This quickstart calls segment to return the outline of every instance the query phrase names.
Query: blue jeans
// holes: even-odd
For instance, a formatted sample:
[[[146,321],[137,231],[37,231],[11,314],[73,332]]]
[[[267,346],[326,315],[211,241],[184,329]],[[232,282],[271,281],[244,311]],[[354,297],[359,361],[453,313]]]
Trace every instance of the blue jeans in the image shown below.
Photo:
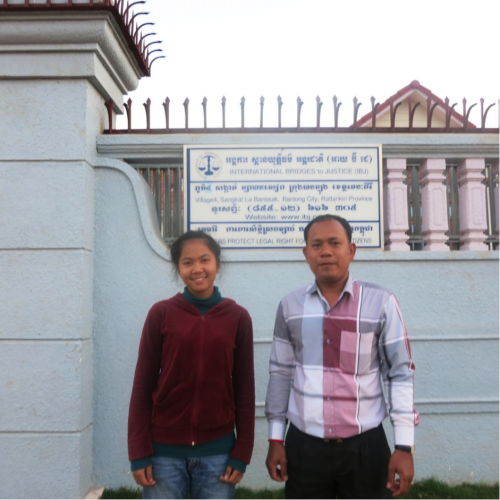
[[[154,486],[143,487],[143,499],[179,499],[186,498],[189,492],[192,499],[233,499],[235,486],[220,481],[219,477],[224,475],[227,467],[228,454],[210,456],[185,458],[153,456],[153,478],[156,482]]]

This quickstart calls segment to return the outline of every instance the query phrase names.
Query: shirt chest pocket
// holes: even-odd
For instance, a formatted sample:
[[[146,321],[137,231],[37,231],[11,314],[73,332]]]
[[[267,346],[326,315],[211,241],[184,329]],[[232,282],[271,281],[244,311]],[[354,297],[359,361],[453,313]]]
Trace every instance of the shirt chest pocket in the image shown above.
[[[378,358],[377,349],[375,343],[376,339],[375,332],[371,332],[359,334],[357,332],[345,331],[341,331],[341,337],[339,359],[339,366],[341,371],[345,373],[358,374],[366,374],[374,370],[378,369]]]

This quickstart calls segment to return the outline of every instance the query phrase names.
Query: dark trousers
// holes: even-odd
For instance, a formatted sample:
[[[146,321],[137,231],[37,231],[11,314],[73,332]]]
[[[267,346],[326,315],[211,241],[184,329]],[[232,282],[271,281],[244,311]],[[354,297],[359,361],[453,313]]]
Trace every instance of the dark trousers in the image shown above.
[[[285,439],[289,478],[285,486],[285,495],[287,499],[334,499],[363,498],[367,499],[384,498],[392,498],[392,494],[387,488],[388,466],[391,454],[382,425],[356,436],[340,440],[327,440],[311,436],[302,432],[291,424]]]

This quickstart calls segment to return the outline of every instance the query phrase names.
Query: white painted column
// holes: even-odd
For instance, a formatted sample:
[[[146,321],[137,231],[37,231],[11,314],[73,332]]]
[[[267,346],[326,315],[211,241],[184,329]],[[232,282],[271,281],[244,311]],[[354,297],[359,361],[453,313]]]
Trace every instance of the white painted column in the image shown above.
[[[406,178],[404,174],[406,167],[406,159],[385,159],[384,163],[383,171],[384,179],[384,223],[385,249],[392,251],[409,251],[411,247],[405,242],[409,239],[406,233],[409,227],[408,222],[408,210],[407,187],[404,183]]]
[[[458,165],[459,205],[461,241],[462,243],[461,250],[489,250],[488,246],[484,242],[487,236],[484,231],[487,231],[486,194],[486,188],[483,183],[484,179],[485,159],[465,159]]]
[[[494,190],[494,201],[495,207],[494,205],[495,212],[496,226],[495,228],[498,233],[499,229],[499,221],[500,215],[499,217],[500,212],[499,201],[499,160],[493,163],[491,171],[493,179],[495,185]]]
[[[449,251],[449,246],[445,244],[449,237],[445,234],[448,229],[447,204],[447,199],[446,186],[442,183],[445,179],[443,173],[446,168],[446,163],[444,159],[428,159],[420,166],[421,182],[422,218],[422,230],[423,240],[425,244],[423,250],[430,251]]]
[[[103,102],[111,98],[121,107],[124,93],[137,87],[140,75],[126,41],[111,13],[90,9],[85,12],[68,8],[61,14],[48,8],[43,12],[26,9],[22,11],[1,10],[0,16],[0,388],[0,497],[5,498],[82,498],[91,487],[93,434],[93,369],[94,169],[96,155],[96,138],[107,126],[107,112]]]

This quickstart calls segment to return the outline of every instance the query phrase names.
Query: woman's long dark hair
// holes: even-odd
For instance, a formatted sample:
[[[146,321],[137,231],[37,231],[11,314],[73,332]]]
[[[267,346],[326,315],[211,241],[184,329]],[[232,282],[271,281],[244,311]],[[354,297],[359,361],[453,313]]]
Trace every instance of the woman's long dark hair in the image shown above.
[[[178,271],[179,267],[179,263],[182,251],[183,248],[186,242],[196,239],[200,239],[204,241],[207,246],[214,255],[218,264],[220,264],[221,248],[220,246],[211,235],[199,230],[189,230],[180,236],[171,246],[170,251],[172,261]]]

